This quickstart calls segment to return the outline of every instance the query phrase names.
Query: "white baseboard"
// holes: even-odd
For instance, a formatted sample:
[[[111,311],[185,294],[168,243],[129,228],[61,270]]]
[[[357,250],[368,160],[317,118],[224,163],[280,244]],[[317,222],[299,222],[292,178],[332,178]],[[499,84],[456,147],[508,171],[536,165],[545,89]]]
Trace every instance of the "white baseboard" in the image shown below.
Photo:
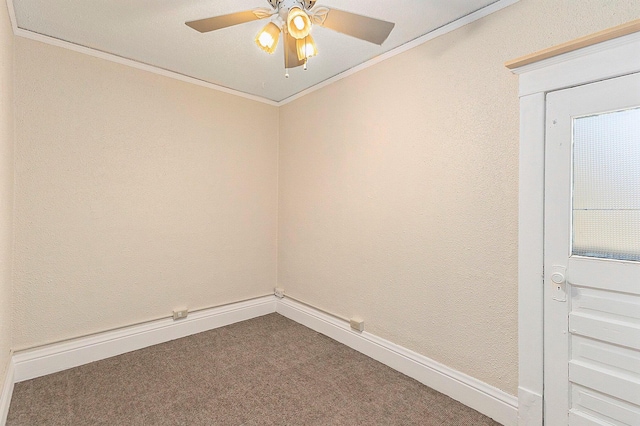
[[[6,368],[5,377],[1,390],[0,397],[0,425],[4,426],[5,425],[9,409],[14,386],[14,364],[12,359],[10,358],[8,364]]]
[[[0,425],[4,424],[8,410],[14,383],[20,382],[183,337],[275,312],[323,334],[360,352],[492,418],[503,425],[514,426],[518,424],[518,398],[474,378],[445,366],[419,354],[369,333],[352,331],[347,322],[338,319],[306,305],[287,299],[277,299],[273,295],[260,298],[192,313],[187,318],[177,321],[165,319],[112,331],[14,354],[8,368],[0,401]]]
[[[517,398],[470,376],[436,362],[424,356],[366,332],[359,333],[352,330],[348,323],[303,304],[285,298],[278,300],[276,311],[284,316],[323,334],[356,350],[454,399],[507,426],[516,426],[518,421],[518,402]]]
[[[71,341],[51,345],[14,354],[13,359],[15,370],[14,379],[16,383],[78,366],[154,345],[275,312],[276,308],[275,296],[266,296],[260,298],[190,313],[186,318],[176,321],[170,318],[110,331]]]

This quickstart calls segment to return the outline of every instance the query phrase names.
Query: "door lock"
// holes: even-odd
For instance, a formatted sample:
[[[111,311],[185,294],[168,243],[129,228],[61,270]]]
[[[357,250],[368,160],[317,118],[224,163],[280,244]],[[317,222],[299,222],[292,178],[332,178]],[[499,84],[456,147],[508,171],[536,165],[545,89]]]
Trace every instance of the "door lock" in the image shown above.
[[[562,302],[566,302],[566,280],[565,276],[566,272],[566,267],[558,265],[553,265],[551,269],[551,277],[552,293],[552,299],[556,301]]]

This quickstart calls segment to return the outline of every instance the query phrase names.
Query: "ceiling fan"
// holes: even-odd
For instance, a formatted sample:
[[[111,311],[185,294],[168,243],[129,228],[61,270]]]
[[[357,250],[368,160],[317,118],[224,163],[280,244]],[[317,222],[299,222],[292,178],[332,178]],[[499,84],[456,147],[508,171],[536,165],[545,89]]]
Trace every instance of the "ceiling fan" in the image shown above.
[[[303,65],[307,70],[307,59],[317,54],[317,47],[310,33],[314,24],[369,42],[380,45],[387,39],[395,24],[390,22],[336,9],[321,7],[313,9],[317,0],[267,0],[272,8],[262,8],[186,22],[188,26],[202,33],[209,32],[236,25],[260,19],[270,18],[270,22],[259,32],[255,38],[256,45],[266,52],[272,54],[276,49],[280,35],[283,34],[284,44],[285,70]]]

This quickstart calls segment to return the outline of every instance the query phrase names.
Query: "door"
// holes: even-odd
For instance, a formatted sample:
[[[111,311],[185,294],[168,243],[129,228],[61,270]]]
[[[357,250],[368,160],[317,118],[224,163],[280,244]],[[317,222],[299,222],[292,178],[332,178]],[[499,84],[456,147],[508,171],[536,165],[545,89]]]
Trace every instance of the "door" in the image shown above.
[[[545,163],[544,310],[544,425],[640,425],[640,73],[622,77],[550,93],[547,97]]]

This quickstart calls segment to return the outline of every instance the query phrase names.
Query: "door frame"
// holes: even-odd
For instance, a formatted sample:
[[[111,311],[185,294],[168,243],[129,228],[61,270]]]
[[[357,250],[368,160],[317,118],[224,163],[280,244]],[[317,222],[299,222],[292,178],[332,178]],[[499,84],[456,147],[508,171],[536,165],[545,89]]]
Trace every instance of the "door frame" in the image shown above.
[[[519,76],[520,121],[519,190],[518,282],[518,333],[519,357],[518,424],[536,426],[544,425],[543,392],[544,387],[543,340],[544,313],[543,309],[544,269],[544,168],[546,93],[634,73],[640,72],[640,19],[627,24],[532,55],[508,62],[506,66]]]

